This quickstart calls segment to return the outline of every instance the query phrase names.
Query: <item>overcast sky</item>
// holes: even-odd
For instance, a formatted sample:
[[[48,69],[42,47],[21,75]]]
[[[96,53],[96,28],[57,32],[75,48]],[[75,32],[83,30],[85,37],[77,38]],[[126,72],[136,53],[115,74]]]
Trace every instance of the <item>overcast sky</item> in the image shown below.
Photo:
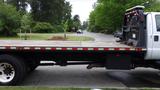
[[[72,16],[76,15],[77,13],[80,17],[81,21],[86,21],[89,17],[90,12],[92,11],[93,5],[97,0],[66,0],[69,1],[72,5]]]

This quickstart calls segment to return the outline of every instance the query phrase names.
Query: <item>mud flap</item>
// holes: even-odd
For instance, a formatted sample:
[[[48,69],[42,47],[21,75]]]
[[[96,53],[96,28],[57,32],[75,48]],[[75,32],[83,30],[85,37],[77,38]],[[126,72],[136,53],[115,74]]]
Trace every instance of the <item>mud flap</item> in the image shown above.
[[[112,54],[114,55],[109,55],[107,56],[106,65],[107,70],[108,69],[112,69],[125,70],[130,70],[131,68],[131,57],[128,55],[122,55],[124,54],[120,55],[122,54],[116,54],[118,55]]]

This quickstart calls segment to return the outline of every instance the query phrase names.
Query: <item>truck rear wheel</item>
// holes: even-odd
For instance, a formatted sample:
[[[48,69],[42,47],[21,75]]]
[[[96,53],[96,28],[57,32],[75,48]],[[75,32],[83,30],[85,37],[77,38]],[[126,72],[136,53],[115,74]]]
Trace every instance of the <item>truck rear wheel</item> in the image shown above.
[[[0,55],[0,85],[3,86],[11,85],[15,85],[19,83],[23,80],[24,77],[26,72],[26,68],[25,65],[23,61],[15,57],[8,55]]]

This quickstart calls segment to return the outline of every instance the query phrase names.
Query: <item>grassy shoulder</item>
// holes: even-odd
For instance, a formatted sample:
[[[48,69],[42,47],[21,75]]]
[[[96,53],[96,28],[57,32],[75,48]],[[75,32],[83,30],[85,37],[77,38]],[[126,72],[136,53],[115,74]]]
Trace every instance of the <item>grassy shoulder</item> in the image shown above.
[[[49,41],[53,40],[68,41],[94,41],[94,38],[89,37],[85,36],[77,35],[73,35],[67,34],[67,38],[65,39],[63,35],[64,34],[40,34],[36,33],[38,34],[26,34],[28,35],[22,34],[17,35],[19,36],[13,37],[0,37],[0,40],[24,40],[26,36],[27,38],[27,40],[51,40]]]

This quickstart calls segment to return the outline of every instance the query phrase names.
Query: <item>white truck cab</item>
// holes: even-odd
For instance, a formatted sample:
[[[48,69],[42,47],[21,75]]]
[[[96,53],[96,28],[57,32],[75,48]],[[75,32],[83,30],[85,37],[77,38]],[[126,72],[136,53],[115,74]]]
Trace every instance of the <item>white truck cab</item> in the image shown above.
[[[147,50],[146,59],[149,59],[160,60],[160,12],[150,12],[146,14],[146,16],[147,24],[146,22],[147,28],[147,48],[146,46]]]

